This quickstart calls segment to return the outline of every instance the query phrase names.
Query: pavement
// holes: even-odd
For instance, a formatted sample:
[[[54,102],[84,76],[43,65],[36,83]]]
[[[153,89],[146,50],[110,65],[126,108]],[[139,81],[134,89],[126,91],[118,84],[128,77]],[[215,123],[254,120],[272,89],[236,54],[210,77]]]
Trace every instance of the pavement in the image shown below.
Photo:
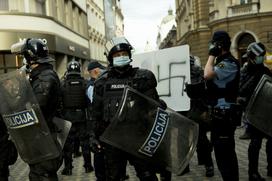
[[[209,178],[205,177],[205,170],[204,166],[199,166],[197,163],[196,152],[190,162],[190,172],[182,176],[178,176],[173,173],[172,181],[221,181],[222,179],[216,165],[215,159],[214,161],[215,167],[215,173],[214,177]],[[240,140],[238,137],[243,134],[244,130],[241,128],[237,128],[235,137],[236,141],[236,151],[238,159],[239,165],[239,171],[240,181],[248,181],[248,176],[247,172],[248,166],[247,152],[249,140]],[[59,173],[63,170],[63,165],[60,169],[58,173],[60,181],[95,181],[94,172],[89,173],[85,173],[83,165],[83,157],[79,157],[74,159],[74,164],[73,162],[74,167],[72,176],[64,176]],[[20,158],[14,165],[10,167],[10,176],[9,181],[28,181],[28,174],[29,170],[28,165],[24,163]],[[259,161],[259,171],[262,176],[266,178],[266,181],[272,181],[272,177],[266,177],[266,169],[267,163],[266,159],[265,146],[266,141],[264,138],[262,148],[260,152]],[[128,181],[139,181],[132,166],[128,165],[127,169],[127,173],[129,177]],[[214,153],[212,158],[214,159]]]

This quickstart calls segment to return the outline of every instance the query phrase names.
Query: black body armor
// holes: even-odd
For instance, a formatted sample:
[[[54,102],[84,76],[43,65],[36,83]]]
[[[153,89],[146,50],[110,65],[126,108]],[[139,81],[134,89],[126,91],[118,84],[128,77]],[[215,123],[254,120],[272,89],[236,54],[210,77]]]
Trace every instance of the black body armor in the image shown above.
[[[151,71],[147,70],[129,67],[129,70],[122,74],[119,74],[113,70],[111,70],[107,73],[100,77],[95,83],[95,88],[94,95],[97,99],[94,99],[93,110],[93,116],[96,123],[95,129],[96,135],[101,135],[106,127],[107,127],[111,119],[115,114],[122,100],[123,91],[125,86],[127,85],[152,98],[156,100],[160,100],[158,94],[156,90],[157,83],[154,75]],[[102,119],[104,124],[99,123]],[[103,112],[100,111],[103,110]]]
[[[86,110],[87,112],[87,107],[86,86],[86,82],[83,77],[80,76],[80,74],[68,74],[66,78],[62,83],[61,89],[62,95],[62,110],[64,118],[72,122],[72,123],[79,122],[85,122],[87,117]]]
[[[53,128],[55,128],[52,122],[53,117],[57,115],[57,109],[59,108],[60,92],[60,81],[57,74],[53,69],[53,66],[50,64],[41,64],[31,72],[30,77],[29,79],[34,92],[41,109],[49,127],[52,131]]]
[[[79,75],[74,75],[76,76],[70,75],[64,80],[62,88],[63,96],[63,105],[64,109],[75,109],[86,108],[86,81]]]

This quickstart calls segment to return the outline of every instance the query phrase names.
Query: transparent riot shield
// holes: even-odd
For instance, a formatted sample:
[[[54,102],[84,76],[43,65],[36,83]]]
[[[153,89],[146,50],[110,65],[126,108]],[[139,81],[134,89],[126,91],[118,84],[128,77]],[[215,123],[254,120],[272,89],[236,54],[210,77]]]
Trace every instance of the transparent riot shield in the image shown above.
[[[0,76],[0,112],[7,127],[12,140],[15,144],[19,154],[23,160],[27,163],[31,164],[50,159],[55,158],[59,156],[61,150],[57,147],[56,143],[52,137],[46,122],[43,116],[30,84],[26,77],[25,73],[21,71],[17,70]]]
[[[272,78],[266,75],[264,75],[259,82],[256,88],[255,89],[253,94],[246,109],[246,117],[250,123],[251,124],[263,132],[271,136],[272,136],[272,123],[271,119],[272,101]]]
[[[123,98],[118,110],[111,123],[100,138],[104,142],[116,147],[133,155],[156,165],[159,165],[176,174],[180,174],[187,165],[195,150],[198,137],[198,125],[194,122],[172,110],[169,108],[164,109],[159,107],[159,103],[138,92],[130,87],[126,87],[124,91]]]
[[[71,122],[57,117],[54,117],[53,119],[53,123],[56,125],[57,129],[57,140],[61,146],[62,150],[63,148],[68,135],[71,128],[72,124]]]

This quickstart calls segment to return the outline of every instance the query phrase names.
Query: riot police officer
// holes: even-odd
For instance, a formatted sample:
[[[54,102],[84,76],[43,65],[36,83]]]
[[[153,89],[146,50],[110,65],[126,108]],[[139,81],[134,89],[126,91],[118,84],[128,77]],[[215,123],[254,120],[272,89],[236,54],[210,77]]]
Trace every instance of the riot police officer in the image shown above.
[[[49,50],[44,40],[38,39],[25,39],[27,40],[14,44],[12,47],[12,52],[22,54],[26,60],[27,67],[29,70],[29,80],[38,103],[51,134],[52,135],[56,135],[58,130],[56,126],[53,122],[53,118],[57,115],[57,111],[59,103],[59,99],[60,81],[57,73],[53,70],[53,66],[51,62],[56,61],[49,57]],[[45,181],[58,181],[57,172],[61,164],[61,146],[57,141],[56,136],[53,136],[54,142],[54,146],[58,152],[50,158],[44,159],[36,163],[29,163],[30,171],[29,176],[29,180],[32,181],[42,180]]]
[[[114,38],[106,44],[107,56],[109,63],[108,72],[102,75],[95,83],[93,101],[93,120],[95,124],[94,130],[96,141],[95,139],[91,140],[93,144],[97,144],[98,149],[104,149],[105,156],[106,176],[108,181],[120,181],[125,172],[127,160],[134,166],[138,176],[141,181],[150,181],[157,180],[155,173],[149,164],[117,148],[105,143],[100,143],[98,139],[110,122],[117,110],[120,103],[125,85],[129,85],[146,95],[156,100],[159,99],[156,89],[157,82],[152,72],[137,68],[133,68],[130,64],[131,60],[131,53],[132,47],[128,41],[123,37]]]
[[[231,41],[227,32],[223,31],[217,31],[213,33],[209,48],[209,56],[204,71],[204,77],[207,81],[207,88],[208,98],[211,114],[212,127],[211,130],[211,138],[214,148],[215,156],[218,167],[224,181],[238,181],[239,179],[237,156],[235,150],[235,142],[234,135],[236,127],[240,118],[236,114],[236,101],[238,94],[239,84],[240,66],[237,60],[231,55],[230,50]]]
[[[247,64],[242,68],[241,73],[240,83],[239,98],[239,102],[243,105],[244,111],[248,103],[253,92],[261,78],[265,74],[271,76],[271,72],[268,68],[264,66],[263,62],[264,60],[264,56],[266,52],[265,46],[261,43],[254,42],[249,45],[246,53],[243,57],[247,59]],[[264,181],[265,179],[259,174],[258,169],[258,164],[259,154],[261,147],[263,138],[267,138],[266,147],[267,160],[268,164],[267,169],[267,175],[272,177],[272,139],[270,136],[266,135],[260,131],[256,128],[249,124],[248,123],[247,130],[250,135],[250,143],[248,149],[248,159],[249,163],[248,172],[250,181]]]
[[[0,116],[0,180],[3,181],[8,181],[9,173],[9,165],[11,165],[15,163],[18,155],[15,146],[12,141],[8,140],[9,135],[8,135],[6,127],[3,121],[2,116]]]
[[[207,133],[209,130],[210,125],[208,124],[206,120],[208,109],[205,97],[205,84],[203,74],[203,68],[202,70],[200,61],[193,56],[190,56],[191,83],[190,84],[186,84],[186,90],[187,94],[191,99],[191,108],[187,114],[187,117],[195,121],[199,124],[199,133],[197,146],[196,153],[197,151],[198,164],[200,165],[204,165],[206,170],[206,176],[211,178],[214,174],[214,170],[212,158],[211,153],[213,149],[212,145],[208,138],[207,137]]]
[[[64,77],[64,79],[61,83],[61,94],[62,112],[63,118],[72,122],[72,127],[69,134],[64,147],[63,152],[64,161],[65,167],[62,172],[63,175],[72,175],[72,160],[73,162],[72,156],[74,149],[74,142],[77,136],[79,138],[81,147],[82,149],[82,153],[84,161],[85,172],[88,173],[94,170],[91,163],[91,155],[89,141],[89,137],[86,130],[87,122],[87,97],[85,93],[86,89],[86,81],[81,75],[81,64],[77,61],[73,60],[67,64],[67,71]]]

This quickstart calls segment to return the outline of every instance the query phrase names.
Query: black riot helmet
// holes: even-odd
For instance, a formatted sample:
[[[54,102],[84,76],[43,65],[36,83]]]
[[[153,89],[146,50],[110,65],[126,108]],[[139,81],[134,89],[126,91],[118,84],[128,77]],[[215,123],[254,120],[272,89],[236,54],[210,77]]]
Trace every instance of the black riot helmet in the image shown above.
[[[256,43],[258,42],[254,42],[250,44],[249,45],[247,49],[247,51],[245,55],[243,55],[243,58],[247,58],[249,60],[253,63],[255,64],[259,64],[263,63],[265,54],[266,54],[266,49],[264,45],[260,42]]]
[[[128,52],[129,57],[131,60],[131,50],[133,49],[131,45],[125,37],[115,37],[106,43],[105,49],[106,49],[105,55],[106,55],[109,62],[112,67],[113,63],[113,59],[112,55],[115,53],[122,51],[124,51]]]
[[[53,59],[49,57],[49,52],[48,47],[46,44],[45,40],[37,39],[33,38],[29,38],[27,39],[12,45],[11,50],[12,53],[20,54],[23,55],[29,65],[36,63],[46,63],[55,61]]]
[[[73,60],[69,62],[67,66],[67,73],[70,74],[72,73],[79,74],[81,73],[81,66],[79,62],[77,61]]]

